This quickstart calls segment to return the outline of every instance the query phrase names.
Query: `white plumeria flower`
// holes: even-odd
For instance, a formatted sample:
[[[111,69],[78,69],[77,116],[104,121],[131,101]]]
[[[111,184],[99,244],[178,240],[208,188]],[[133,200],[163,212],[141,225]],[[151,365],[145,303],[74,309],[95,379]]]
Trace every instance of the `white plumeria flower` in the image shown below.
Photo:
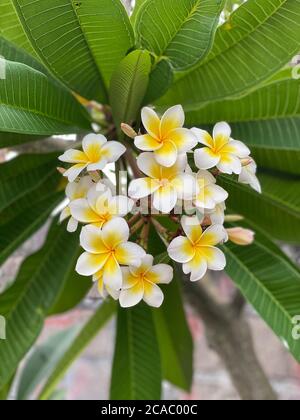
[[[75,200],[82,199],[86,197],[88,192],[93,186],[94,184],[92,180],[89,176],[85,176],[78,181],[80,182],[73,182],[68,184],[66,188],[66,195],[70,203],[65,207],[61,213],[60,218],[60,223],[70,217],[67,227],[68,232],[75,232],[78,227],[78,221],[72,217],[70,208],[70,204]]]
[[[153,266],[153,256],[147,254],[143,259],[140,267],[138,268],[134,267],[122,268],[123,278],[123,286],[119,298],[121,307],[126,308],[134,306],[143,300],[149,305],[157,308],[162,305],[164,298],[162,290],[156,285],[161,284],[169,284],[173,278],[173,268],[165,264],[160,264]]]
[[[167,110],[161,119],[158,116],[152,108],[143,108],[142,113],[142,121],[144,126],[147,131],[146,135],[137,136],[135,139],[135,146],[141,150],[148,152],[153,151],[156,160],[161,166],[170,167],[174,165],[179,154],[182,154],[192,150],[197,144],[197,139],[190,129],[183,128],[185,117],[183,109],[181,105],[177,105]]]
[[[226,260],[222,251],[214,246],[224,241],[225,235],[225,231],[222,225],[213,225],[203,232],[197,217],[191,217],[183,216],[182,221],[182,226],[186,235],[186,237],[181,236],[174,239],[170,244],[168,248],[169,256],[175,261],[183,264],[183,270],[185,274],[191,274],[191,281],[197,281],[203,278],[207,271],[207,269],[219,271],[223,270],[226,265]]]
[[[175,208],[178,199],[182,199],[191,200],[195,192],[195,178],[191,175],[184,172],[187,166],[187,155],[180,155],[175,163],[172,167],[168,168],[162,166],[157,163],[153,153],[142,153],[137,160],[137,164],[139,168],[148,177],[134,180],[129,184],[129,196],[134,199],[141,199],[153,194],[153,205],[155,209],[164,213],[168,213]]]
[[[195,206],[199,209],[214,210],[217,204],[224,202],[228,197],[228,193],[221,187],[216,184],[216,180],[214,176],[209,172],[205,170],[200,170],[196,176],[196,194],[194,200]]]
[[[79,222],[86,224],[93,224],[101,228],[109,221],[117,217],[125,217],[133,209],[134,201],[125,196],[112,196],[111,190],[104,185],[101,192],[99,184],[97,184],[88,191],[87,197],[70,202],[70,209],[72,217]]]
[[[97,281],[97,288],[100,295],[103,299],[105,299],[109,296],[111,296],[114,300],[118,300],[120,295],[120,290],[116,290],[104,284],[103,275],[103,270],[99,270],[93,277],[93,281],[96,283]]]
[[[262,190],[260,182],[257,177],[256,174],[257,170],[257,166],[254,160],[251,160],[249,163],[244,166],[242,166],[242,170],[239,176],[238,182],[249,185],[256,191],[259,193],[262,193]]]
[[[125,146],[118,142],[114,141],[109,141],[101,134],[90,134],[83,138],[82,147],[83,151],[71,149],[58,158],[63,162],[75,164],[63,174],[68,178],[70,182],[73,182],[85,168],[89,171],[103,170],[107,164],[115,162],[124,154],[126,150]]]
[[[129,227],[125,220],[121,218],[115,218],[106,223],[102,230],[92,225],[85,226],[82,230],[80,238],[80,243],[82,247],[86,252],[80,256],[77,263],[76,270],[80,275],[86,276],[90,276],[95,274],[103,269],[103,278],[104,284],[112,289],[117,290],[121,289],[122,285],[122,273],[120,265],[125,266],[140,266],[142,258],[147,254],[139,245],[128,241],[130,234]]]
[[[240,174],[242,169],[241,161],[240,159],[248,157],[251,153],[248,147],[240,141],[234,140],[231,137],[231,128],[226,122],[216,123],[213,132],[213,137],[206,131],[196,128],[191,129],[197,137],[198,141],[206,147],[204,147],[195,151],[195,163],[198,169],[210,169],[216,166],[222,173],[231,174],[233,173]]]

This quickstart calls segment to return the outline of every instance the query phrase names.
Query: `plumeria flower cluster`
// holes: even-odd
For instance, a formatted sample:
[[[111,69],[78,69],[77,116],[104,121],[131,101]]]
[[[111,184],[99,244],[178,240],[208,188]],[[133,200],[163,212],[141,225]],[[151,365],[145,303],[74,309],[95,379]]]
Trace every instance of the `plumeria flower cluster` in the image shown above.
[[[102,297],[110,296],[119,301],[123,308],[131,307],[142,301],[153,307],[160,307],[165,298],[159,284],[169,284],[173,277],[173,268],[166,263],[155,264],[154,257],[147,252],[150,222],[167,247],[167,257],[182,266],[183,271],[193,282],[202,279],[208,270],[222,271],[226,264],[225,256],[218,246],[228,240],[240,245],[248,245],[254,241],[254,232],[238,227],[224,229],[224,222],[240,220],[240,216],[225,215],[228,193],[217,183],[219,174],[237,175],[239,182],[249,185],[257,191],[262,192],[256,173],[257,167],[247,146],[231,137],[231,128],[226,122],[218,123],[214,128],[212,136],[207,132],[198,128],[184,128],[185,116],[182,106],[178,105],[167,110],[161,118],[153,109],[147,107],[142,110],[143,130],[137,133],[132,127],[122,123],[123,132],[134,140],[129,151],[132,156],[137,148],[140,152],[136,159],[125,160],[126,147],[118,141],[108,141],[102,134],[89,134],[83,140],[81,150],[70,149],[58,159],[71,165],[68,169],[59,169],[68,180],[66,191],[67,203],[60,216],[61,221],[68,219],[67,230],[74,233],[81,225],[80,244],[84,251],[77,261],[76,270],[82,276],[92,276]],[[110,164],[114,164],[120,159],[131,169],[128,174],[136,174],[129,184],[128,193],[116,195],[117,188],[106,179],[103,171]],[[170,232],[162,222],[169,219],[177,224],[176,232]]]
[[[151,306],[158,307],[162,304],[164,297],[158,284],[168,284],[173,278],[173,268],[166,264],[155,265],[153,257],[147,253],[140,245],[130,241],[130,229],[126,216],[133,210],[134,202],[129,197],[122,195],[114,195],[111,183],[100,176],[107,164],[116,162],[126,151],[125,147],[120,143],[113,141],[108,141],[103,135],[90,134],[83,139],[82,145],[83,151],[72,149],[64,153],[59,159],[74,165],[62,173],[69,181],[66,187],[66,196],[68,201],[60,216],[60,222],[69,219],[66,229],[70,232],[75,232],[80,224],[83,225],[80,236],[80,245],[85,251],[79,258],[75,269],[81,276],[92,276],[94,281],[97,282],[99,294],[103,297],[110,296],[119,301],[122,307],[131,307],[143,300]],[[95,172],[100,180],[95,181]]]

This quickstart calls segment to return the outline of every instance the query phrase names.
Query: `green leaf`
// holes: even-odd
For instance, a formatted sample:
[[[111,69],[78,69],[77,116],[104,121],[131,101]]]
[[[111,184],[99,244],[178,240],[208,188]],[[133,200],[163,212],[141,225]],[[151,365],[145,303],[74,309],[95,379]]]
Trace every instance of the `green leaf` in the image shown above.
[[[271,234],[273,238],[289,242],[299,243],[300,239],[300,185],[299,178],[288,177],[284,177],[280,175],[261,174],[259,178],[261,182],[263,194],[260,195],[247,186],[238,183],[227,177],[220,177],[220,184],[228,191],[229,195],[227,202],[228,207],[233,211],[245,216],[252,222]]]
[[[6,78],[0,81],[0,130],[4,131],[24,134],[47,135],[78,132],[79,127],[89,129],[90,125],[84,113],[84,109],[67,90],[60,87],[40,72],[20,63],[6,61]]]
[[[36,348],[28,360],[22,371],[18,384],[17,395],[17,400],[27,400],[36,389],[49,375],[58,361],[66,351],[70,344],[74,339],[75,335],[78,331],[78,327],[74,327],[67,330],[62,331],[52,336],[44,343],[36,347]]]
[[[0,239],[0,265],[26,240],[45,223],[53,211],[63,199],[63,194],[59,192],[53,192],[40,199],[36,197],[36,201],[32,201],[29,207],[19,213],[14,217],[13,217],[7,222],[0,225],[0,230],[1,234]]]
[[[26,51],[32,55],[32,56],[36,56],[35,52],[30,43],[20,21],[13,4],[13,0],[1,0],[0,9],[0,35]]]
[[[47,74],[47,71],[43,65],[36,59],[29,54],[24,50],[22,48],[18,47],[4,38],[0,36],[0,56],[4,57],[5,59],[10,61],[22,63],[27,65],[43,73]],[[0,7],[0,14],[1,12],[1,5]],[[1,16],[0,19],[1,22]],[[1,29],[0,32],[1,34]]]
[[[260,315],[279,337],[284,343],[288,345],[290,351],[299,362],[300,360],[300,341],[294,339],[292,333],[295,326],[293,323],[293,317],[299,315],[300,301],[300,272],[282,256],[272,249],[276,246],[274,243],[271,249],[262,242],[257,239],[253,245],[245,247],[229,244],[223,247],[227,260],[227,264],[226,271],[247,299],[253,306]]]
[[[110,399],[114,400],[159,400],[161,396],[161,369],[159,349],[151,310],[145,304],[141,304],[131,309],[125,309],[119,308],[117,330],[116,344],[112,372]]]
[[[24,135],[16,133],[0,132],[0,149],[19,145],[37,141],[38,140],[40,140],[44,138],[44,136],[32,135]]]
[[[154,53],[158,57],[168,57],[173,67],[177,70],[184,70],[196,64],[205,58],[211,48],[221,12],[224,4],[224,0],[148,0],[141,5],[135,20],[135,31],[137,36],[137,40],[140,46]]]
[[[52,153],[50,154],[44,154],[22,155],[6,163],[0,164],[0,177],[1,181],[0,188],[0,212],[25,195],[42,185],[49,176],[53,175],[57,162],[57,153]]]
[[[135,0],[135,5],[131,16],[130,19],[133,25],[135,25],[134,24],[136,20],[137,15],[141,7],[147,0]]]
[[[198,110],[188,112],[186,116],[186,122],[188,126],[212,124],[219,121],[229,121],[233,130],[233,137],[240,139],[248,144],[259,166],[280,170],[300,175],[300,145],[299,141],[300,131],[300,80],[287,79],[266,86],[240,99],[223,101],[212,103]]]
[[[86,0],[82,1],[68,0],[38,0],[34,3],[30,0],[13,0],[15,6],[24,28],[31,43],[41,59],[54,75],[68,86],[72,90],[89,99],[95,99],[105,103],[107,98],[105,83],[108,84],[112,73],[119,62],[134,44],[133,31],[127,13],[119,0]]]
[[[74,271],[73,270],[68,277],[65,282],[64,287],[53,306],[48,313],[49,316],[64,313],[72,309],[78,305],[84,298],[92,287],[93,283],[91,278],[81,276]],[[78,257],[82,252],[78,249]]]
[[[91,341],[95,338],[98,333],[112,316],[114,314],[116,307],[116,303],[109,299],[102,304],[96,311],[88,321],[81,329],[69,347],[59,360],[46,383],[39,397],[40,400],[44,400],[49,398],[70,366]]]
[[[193,375],[193,342],[184,311],[181,288],[179,282],[179,276],[174,266],[174,278],[170,285],[165,286],[161,286],[165,297],[162,307],[157,310],[153,310],[153,314],[156,327],[162,362],[163,377],[176,386],[190,392]]]
[[[146,92],[149,80],[149,76],[151,69],[151,61],[150,54],[146,51],[136,50],[123,59],[116,71],[114,73],[112,77],[110,89],[110,101],[115,121],[118,128],[122,122],[131,124],[136,118]]]
[[[25,260],[13,285],[0,296],[0,313],[6,318],[7,334],[7,339],[0,342],[0,388],[7,382],[20,362],[37,338],[43,326],[45,316],[61,291],[68,276],[74,270],[78,251],[78,235],[66,233],[65,226],[59,226],[56,218],[53,223],[45,245],[40,251]]]
[[[254,0],[248,0],[233,13],[228,21],[217,30],[214,45],[206,60],[199,66],[179,79],[160,102],[167,105],[177,103],[181,103],[190,109],[198,108],[203,103],[244,94],[251,89],[255,88],[290,61],[299,51],[300,45],[300,24],[299,20],[300,4],[299,0],[262,0],[258,2]]]
[[[171,66],[168,60],[163,59],[156,65],[150,74],[148,87],[143,103],[147,105],[153,102],[158,99],[168,90],[171,85],[173,81],[173,71]]]

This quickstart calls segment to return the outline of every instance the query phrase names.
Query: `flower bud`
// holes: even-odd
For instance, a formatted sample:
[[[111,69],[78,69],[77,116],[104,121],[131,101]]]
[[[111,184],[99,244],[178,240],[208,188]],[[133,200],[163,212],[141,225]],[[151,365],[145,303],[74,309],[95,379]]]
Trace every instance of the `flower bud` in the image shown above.
[[[254,241],[255,232],[252,231],[248,229],[245,229],[241,227],[235,227],[237,228],[232,228],[226,229],[228,236],[230,241],[238,245],[244,246],[252,244]]]
[[[131,126],[125,123],[122,123],[121,126],[121,128],[124,134],[130,138],[134,138],[137,137],[138,134],[136,132]]]

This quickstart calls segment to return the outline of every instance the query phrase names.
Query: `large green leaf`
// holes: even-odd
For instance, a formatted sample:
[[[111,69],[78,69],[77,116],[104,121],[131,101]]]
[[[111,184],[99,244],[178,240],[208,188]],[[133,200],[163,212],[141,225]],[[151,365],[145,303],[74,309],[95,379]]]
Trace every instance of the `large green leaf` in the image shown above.
[[[78,132],[79,127],[89,129],[90,125],[85,115],[82,107],[68,91],[60,87],[40,72],[20,63],[6,61],[6,78],[0,81],[0,130],[2,131],[19,133],[23,134],[48,135]]]
[[[278,175],[262,174],[259,176],[262,186],[263,194],[260,195],[247,186],[239,184],[228,177],[224,177],[220,178],[220,183],[229,193],[227,204],[229,209],[245,216],[266,231],[271,234],[273,238],[290,242],[299,243],[300,239],[300,183],[299,178]]]
[[[141,7],[147,0],[135,0],[135,5],[130,18],[131,22],[134,24],[136,20],[137,15]]]
[[[33,3],[31,0],[12,0],[15,6],[24,28],[34,48],[42,60],[57,78],[61,80],[74,91],[89,99],[96,99],[102,102],[107,101],[105,83],[108,84],[112,73],[119,62],[134,44],[133,32],[126,11],[119,0],[86,0],[77,2],[72,0],[38,0]]]
[[[300,305],[300,271],[296,269],[294,265],[289,263],[285,257],[274,251],[275,243],[271,247],[265,246],[268,241],[267,237],[264,241],[256,240],[254,244],[250,246],[244,247],[229,244],[223,247],[227,260],[227,264],[226,271],[247,299],[253,306],[261,316],[280,338],[284,343],[288,345],[291,352],[298,361],[300,361],[300,341],[293,338],[293,329],[295,325],[293,322],[293,317],[299,315]]]
[[[6,60],[18,62],[25,64],[35,69],[45,73],[47,72],[44,66],[36,59],[26,52],[26,51],[15,45],[1,36],[0,37],[0,56],[4,57]],[[0,14],[1,12],[1,5],[0,7]],[[1,22],[1,16],[0,19]],[[0,32],[1,34],[1,29]]]
[[[0,313],[6,318],[7,332],[7,339],[0,342],[0,387],[4,385],[10,378],[18,364],[35,341],[43,326],[44,319],[49,309],[53,304],[61,291],[68,276],[74,270],[78,251],[78,235],[67,233],[65,226],[59,226],[55,218],[45,245],[40,251],[25,260],[13,285],[0,296]]]
[[[30,53],[31,55],[35,56],[35,53],[32,47],[22,26],[18,16],[13,5],[12,0],[1,0],[0,9],[0,32],[1,36],[2,36],[18,46],[23,49]]]
[[[173,71],[169,61],[164,59],[157,63],[157,64],[153,69],[150,74],[149,78],[149,82],[146,94],[143,103],[147,105],[153,102],[158,99],[168,90],[171,85],[173,81]]]
[[[178,80],[160,103],[167,104],[181,103],[193,109],[205,102],[212,101],[243,94],[257,86],[285,65],[293,57],[297,54],[300,48],[300,23],[299,19],[300,7],[300,0],[248,0],[231,15],[230,21],[221,26],[217,31],[213,48],[204,62]]]
[[[161,369],[159,349],[151,310],[145,304],[141,304],[136,307],[126,310],[119,308],[116,343],[112,373],[111,388],[110,398],[114,400],[159,400],[161,396]]]
[[[64,287],[53,306],[49,309],[48,315],[52,315],[61,314],[66,312],[72,309],[82,301],[92,287],[93,283],[91,278],[81,276],[74,270],[68,277],[65,282]],[[78,258],[81,252],[78,246]]]
[[[259,165],[269,168],[277,169],[296,174],[300,174],[300,103],[299,99],[300,93],[300,80],[286,79],[266,86],[240,99],[235,100],[217,101],[195,111],[188,112],[186,116],[186,122],[188,126],[212,124],[218,121],[229,121],[233,129],[233,137],[238,138],[247,143]]]
[[[70,366],[91,341],[94,339],[101,329],[114,314],[116,307],[116,303],[110,299],[101,304],[100,306],[88,321],[81,329],[71,344],[59,360],[52,372],[43,389],[38,399],[44,400],[49,398]]]
[[[21,211],[14,217],[13,217],[7,222],[0,225],[0,265],[26,240],[44,224],[53,211],[62,200],[63,194],[59,192],[52,192],[40,199],[36,196],[35,202],[33,199],[30,204],[26,209]],[[26,195],[26,199],[30,198]]]
[[[52,153],[50,154],[44,154],[22,155],[6,163],[0,164],[0,177],[1,181],[0,188],[0,212],[22,197],[24,196],[34,189],[38,188],[51,175],[53,175],[57,162],[57,153]]]
[[[118,128],[122,122],[127,123],[132,123],[136,118],[146,92],[149,80],[149,76],[151,69],[151,63],[150,54],[146,51],[136,50],[123,59],[112,77],[110,89],[110,101],[115,121]]]
[[[15,146],[40,140],[44,138],[44,136],[34,135],[26,135],[15,133],[4,132],[0,132],[0,149],[3,148]]]
[[[173,66],[177,70],[184,70],[196,64],[203,59],[207,55],[211,48],[221,12],[224,4],[224,0],[148,0],[142,4],[137,14],[135,21],[135,29],[138,43],[143,47],[154,53],[158,57],[168,57]]]
[[[167,286],[162,286],[165,298],[162,307],[157,310],[153,310],[153,314],[155,322],[162,362],[163,377],[173,384],[187,391],[190,391],[193,375],[193,340],[186,319],[183,304],[181,288],[179,282],[176,269],[175,275],[171,284]]]
[[[30,398],[32,393],[49,375],[58,361],[66,351],[70,344],[74,339],[75,335],[78,331],[78,327],[74,327],[67,330],[62,331],[52,336],[44,343],[36,347],[27,362],[23,369],[18,383],[17,396],[17,400],[25,400]]]

